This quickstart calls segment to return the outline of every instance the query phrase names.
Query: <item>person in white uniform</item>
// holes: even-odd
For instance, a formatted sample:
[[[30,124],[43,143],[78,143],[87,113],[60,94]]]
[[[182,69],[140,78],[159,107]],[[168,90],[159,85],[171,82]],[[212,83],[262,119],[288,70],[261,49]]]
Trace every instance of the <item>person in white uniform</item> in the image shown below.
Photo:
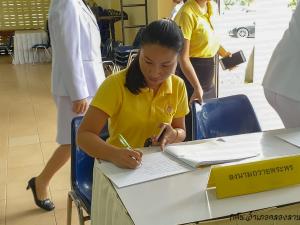
[[[263,80],[263,85],[266,98],[270,104],[277,112],[286,128],[299,127],[300,125],[300,5],[298,1],[298,4],[287,29],[275,49],[272,55]]]
[[[178,12],[184,4],[186,1],[187,0],[171,0],[174,1],[172,2],[176,4],[172,11],[170,15],[170,19],[173,20],[174,20]]]
[[[95,94],[99,86],[105,78],[104,72],[101,61],[100,43],[101,45],[100,32],[95,18],[89,7],[81,0],[52,0],[49,12],[49,28],[53,55],[52,68],[52,92],[57,108],[57,142],[59,145],[43,170],[38,176],[29,180],[27,189],[31,188],[34,198],[35,204],[41,208],[49,211],[53,210],[55,206],[51,200],[47,198],[47,191],[49,183],[54,174],[67,162],[70,157],[71,131],[71,121],[73,117],[83,115],[87,110],[90,100]]]

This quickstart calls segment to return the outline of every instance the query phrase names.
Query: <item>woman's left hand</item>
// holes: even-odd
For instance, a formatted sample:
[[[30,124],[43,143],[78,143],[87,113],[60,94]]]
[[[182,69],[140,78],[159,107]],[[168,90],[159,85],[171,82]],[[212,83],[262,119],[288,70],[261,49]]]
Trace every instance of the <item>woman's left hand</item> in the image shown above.
[[[232,57],[232,53],[227,51],[226,52],[224,57]],[[235,66],[230,68],[227,70],[231,71],[237,68],[237,66]]]
[[[221,45],[218,51],[219,55],[223,58],[226,57],[231,57],[232,55],[232,53],[228,51],[222,46]]]
[[[231,57],[232,55],[232,53],[228,51],[225,51],[223,55],[222,54],[223,59],[225,57]]]
[[[232,53],[228,51],[225,50],[221,56],[224,58],[225,57],[232,57]],[[235,66],[228,69],[230,71],[234,70],[237,66]]]
[[[166,123],[162,123],[161,126],[161,131],[159,136],[156,136],[152,138],[152,145],[154,146],[156,146],[160,145],[162,151],[163,151],[166,145],[169,144],[174,143],[176,140],[178,135],[178,131],[171,126],[171,125]]]

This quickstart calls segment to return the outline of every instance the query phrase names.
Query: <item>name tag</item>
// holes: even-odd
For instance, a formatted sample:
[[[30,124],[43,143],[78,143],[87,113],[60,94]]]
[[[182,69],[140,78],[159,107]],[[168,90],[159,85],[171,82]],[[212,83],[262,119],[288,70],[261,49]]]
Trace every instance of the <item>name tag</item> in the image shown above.
[[[260,192],[283,187],[300,183],[300,155],[290,156],[270,159],[240,164],[224,166],[216,166],[212,167],[207,187],[215,187],[217,198],[224,198],[247,194]]]

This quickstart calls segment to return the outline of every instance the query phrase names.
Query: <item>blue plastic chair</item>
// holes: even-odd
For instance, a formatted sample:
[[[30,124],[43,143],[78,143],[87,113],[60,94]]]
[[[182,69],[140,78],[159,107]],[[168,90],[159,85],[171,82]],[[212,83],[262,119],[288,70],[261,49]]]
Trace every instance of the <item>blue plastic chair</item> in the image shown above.
[[[122,45],[115,48],[114,49],[114,62],[122,67],[125,67],[129,65],[128,60],[129,60],[131,55],[133,54],[137,54],[140,48],[141,42],[142,34],[145,28],[143,27],[141,27],[137,33],[134,40],[132,45]]]
[[[194,101],[192,105],[193,136],[193,140],[212,138],[226,136],[242,134],[256,132],[260,132],[261,128],[257,119],[256,115],[250,102],[246,95],[235,95],[221,98],[211,99],[202,105]]]
[[[89,220],[90,218],[91,202],[92,194],[93,172],[94,158],[88,155],[77,146],[76,141],[76,135],[83,116],[73,118],[71,125],[71,190],[68,194],[67,219],[67,224],[71,225],[72,205],[72,201],[74,202],[77,208],[79,219],[80,225],[84,225],[85,221]],[[104,141],[108,137],[107,126],[101,132],[100,136]],[[83,216],[83,208],[88,215],[89,216]]]
[[[44,50],[44,52],[49,58],[50,60],[51,58],[51,52],[49,50],[51,47],[51,43],[49,29],[48,19],[45,24],[46,27],[45,30],[47,34],[47,43],[40,43],[36,44],[31,47],[33,51],[33,60],[32,62],[34,65],[36,57],[39,49]]]
[[[5,54],[9,54],[12,58],[13,60],[14,44],[14,37],[13,35],[9,35],[8,37],[7,35],[7,39],[5,44],[0,44],[0,55]]]

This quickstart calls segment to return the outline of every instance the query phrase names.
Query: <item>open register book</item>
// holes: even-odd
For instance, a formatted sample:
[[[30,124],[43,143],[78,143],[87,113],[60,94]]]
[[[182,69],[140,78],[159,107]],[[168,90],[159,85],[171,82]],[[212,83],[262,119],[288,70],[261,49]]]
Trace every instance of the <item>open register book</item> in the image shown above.
[[[229,143],[218,141],[207,141],[207,142],[195,144],[168,145],[164,152],[161,152],[158,147],[151,147],[152,150],[157,149],[153,152],[149,152],[143,155],[142,163],[140,167],[134,170],[120,168],[109,162],[103,161],[97,163],[97,167],[119,188],[120,188],[144,182],[195,170],[195,167],[203,165],[209,165],[235,161],[252,157],[259,155],[259,146],[253,143]]]
[[[209,141],[200,144],[178,145],[174,145],[176,146],[171,145],[166,147],[165,152],[177,158],[193,167],[197,167],[206,165],[210,165],[236,161],[249,158],[254,157],[260,154],[259,148],[256,144],[250,143],[252,144],[246,143],[229,143],[221,141]]]

